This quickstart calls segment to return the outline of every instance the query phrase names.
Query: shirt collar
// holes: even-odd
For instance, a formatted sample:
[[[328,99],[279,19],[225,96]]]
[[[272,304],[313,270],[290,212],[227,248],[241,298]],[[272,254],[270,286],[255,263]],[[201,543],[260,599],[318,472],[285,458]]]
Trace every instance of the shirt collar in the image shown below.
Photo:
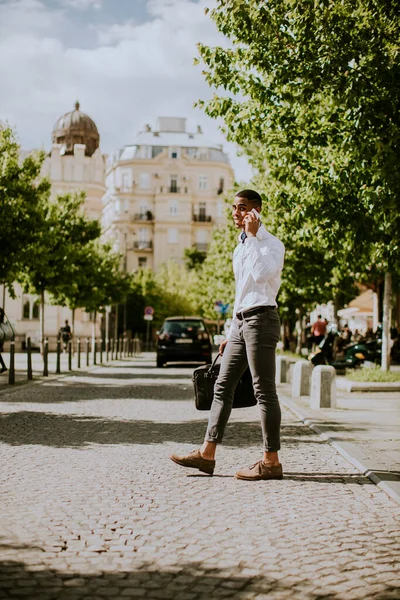
[[[261,240],[267,237],[268,233],[268,232],[261,222],[260,225],[260,226],[257,232],[256,237],[260,240]],[[239,243],[242,243],[241,238],[242,230],[241,230],[238,236],[238,239]]]

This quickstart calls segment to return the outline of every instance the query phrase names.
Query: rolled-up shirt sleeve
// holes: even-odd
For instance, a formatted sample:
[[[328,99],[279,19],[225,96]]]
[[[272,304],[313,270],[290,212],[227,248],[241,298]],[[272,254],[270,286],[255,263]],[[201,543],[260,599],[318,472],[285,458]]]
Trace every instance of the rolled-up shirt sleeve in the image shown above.
[[[284,261],[284,245],[277,239],[274,244],[267,247],[261,247],[257,237],[251,237],[246,240],[244,251],[244,255],[246,263],[246,268],[249,269],[254,280],[257,284],[261,284],[275,277],[282,270]]]

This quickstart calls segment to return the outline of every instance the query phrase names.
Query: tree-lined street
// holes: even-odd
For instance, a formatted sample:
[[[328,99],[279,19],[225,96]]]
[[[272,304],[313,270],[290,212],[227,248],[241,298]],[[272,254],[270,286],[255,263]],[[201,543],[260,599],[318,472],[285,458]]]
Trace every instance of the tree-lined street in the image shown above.
[[[1,597],[46,599],[155,598],[193,599],[230,597],[235,598],[373,599],[388,600],[399,596],[398,566],[400,553],[399,532],[400,507],[289,411],[284,409],[281,457],[286,475],[282,481],[246,482],[233,479],[236,469],[260,458],[260,430],[257,408],[234,410],[213,478],[177,467],[167,457],[175,449],[190,450],[198,446],[203,438],[206,415],[195,411],[190,367],[157,369],[150,353],[139,358],[123,360],[106,367],[92,367],[90,371],[21,387],[1,395],[0,439],[2,460],[1,487],[2,557],[0,583]]]

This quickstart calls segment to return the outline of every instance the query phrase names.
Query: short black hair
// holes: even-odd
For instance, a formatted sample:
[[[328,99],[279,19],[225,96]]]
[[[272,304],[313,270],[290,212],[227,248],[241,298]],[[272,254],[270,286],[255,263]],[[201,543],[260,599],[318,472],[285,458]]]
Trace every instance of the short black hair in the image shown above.
[[[256,203],[260,207],[262,203],[262,199],[259,193],[257,192],[249,189],[245,189],[236,193],[235,197],[239,197],[250,201]]]

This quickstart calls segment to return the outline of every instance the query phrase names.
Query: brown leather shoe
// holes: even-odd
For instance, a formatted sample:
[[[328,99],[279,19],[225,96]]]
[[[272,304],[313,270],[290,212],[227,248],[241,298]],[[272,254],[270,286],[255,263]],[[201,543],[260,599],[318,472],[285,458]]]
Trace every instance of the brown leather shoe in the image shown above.
[[[236,479],[248,480],[250,481],[255,480],[283,479],[282,465],[280,464],[277,466],[269,466],[265,464],[261,459],[260,461],[254,464],[247,468],[244,468],[238,471],[235,475]]]
[[[200,450],[193,450],[189,455],[185,456],[181,456],[174,454],[171,455],[170,458],[173,462],[185,467],[194,468],[199,470],[212,476],[214,471],[215,465],[215,460],[206,459],[201,456]]]

